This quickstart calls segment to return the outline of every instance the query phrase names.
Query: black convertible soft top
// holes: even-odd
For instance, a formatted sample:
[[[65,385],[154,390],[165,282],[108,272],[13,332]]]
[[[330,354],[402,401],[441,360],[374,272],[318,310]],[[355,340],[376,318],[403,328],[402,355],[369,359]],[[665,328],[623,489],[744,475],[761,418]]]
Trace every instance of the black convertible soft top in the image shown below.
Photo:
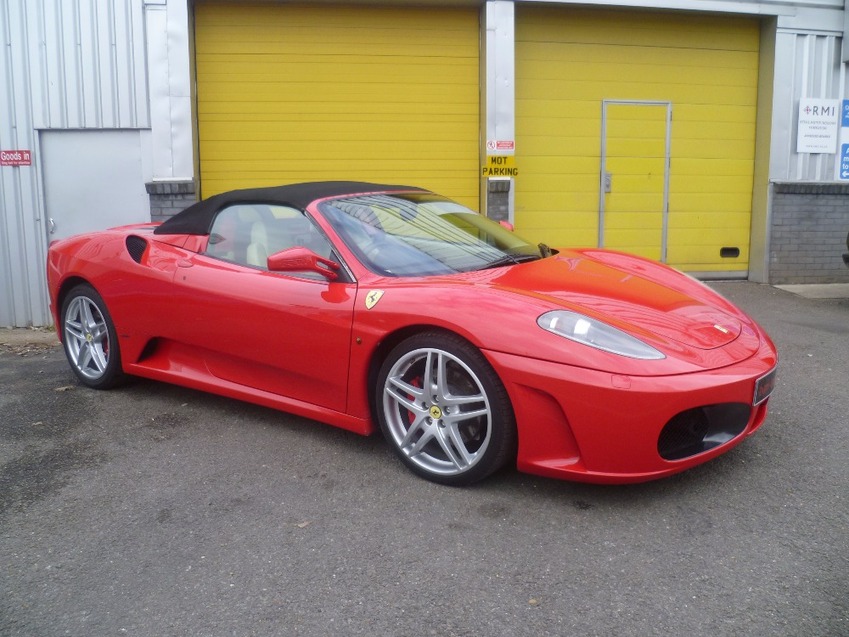
[[[204,235],[209,234],[214,219],[219,210],[230,205],[242,203],[260,203],[287,206],[304,210],[312,201],[329,197],[391,191],[405,191],[426,192],[419,188],[399,185],[386,185],[363,182],[347,181],[318,181],[271,187],[235,190],[218,194],[196,203],[164,222],[154,230],[154,234],[181,234]]]

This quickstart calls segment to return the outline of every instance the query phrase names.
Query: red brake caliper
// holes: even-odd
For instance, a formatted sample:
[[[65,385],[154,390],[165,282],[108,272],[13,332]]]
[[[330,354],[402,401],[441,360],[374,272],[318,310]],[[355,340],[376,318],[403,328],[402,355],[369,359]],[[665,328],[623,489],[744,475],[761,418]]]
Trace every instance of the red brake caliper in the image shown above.
[[[423,388],[422,380],[423,380],[421,376],[417,376],[409,381],[410,385],[417,388]],[[409,424],[412,425],[415,419],[415,415],[412,411],[408,411],[408,416]],[[410,395],[410,399],[415,401],[415,397]]]

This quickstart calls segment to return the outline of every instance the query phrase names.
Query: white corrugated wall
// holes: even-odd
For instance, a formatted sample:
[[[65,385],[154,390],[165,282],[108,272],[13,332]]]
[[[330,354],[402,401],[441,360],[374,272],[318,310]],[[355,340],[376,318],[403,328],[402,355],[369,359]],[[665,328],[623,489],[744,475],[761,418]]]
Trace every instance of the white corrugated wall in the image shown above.
[[[841,38],[835,34],[819,33],[800,33],[781,30],[777,32],[776,55],[776,78],[774,88],[774,104],[770,179],[778,181],[834,181],[836,177],[836,156],[832,154],[796,153],[799,99],[807,98],[843,100],[846,94],[846,65],[841,62]]]
[[[39,147],[39,131],[49,129],[142,129],[150,127],[145,56],[144,2],[140,0],[37,0],[1,0],[0,11],[0,150],[29,150],[32,154],[31,166],[0,166],[0,326],[46,325],[51,321],[47,311],[44,266],[47,233],[42,192],[42,168]]]

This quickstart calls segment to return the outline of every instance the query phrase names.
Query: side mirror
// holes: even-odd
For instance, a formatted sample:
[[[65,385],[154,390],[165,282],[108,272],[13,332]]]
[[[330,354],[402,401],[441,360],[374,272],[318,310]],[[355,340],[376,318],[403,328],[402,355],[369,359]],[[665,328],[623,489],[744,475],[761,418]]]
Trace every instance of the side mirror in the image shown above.
[[[270,255],[267,260],[267,267],[269,271],[278,272],[290,272],[305,271],[314,272],[322,275],[329,281],[335,281],[338,277],[337,271],[341,267],[338,263],[321,257],[306,247],[293,247]]]

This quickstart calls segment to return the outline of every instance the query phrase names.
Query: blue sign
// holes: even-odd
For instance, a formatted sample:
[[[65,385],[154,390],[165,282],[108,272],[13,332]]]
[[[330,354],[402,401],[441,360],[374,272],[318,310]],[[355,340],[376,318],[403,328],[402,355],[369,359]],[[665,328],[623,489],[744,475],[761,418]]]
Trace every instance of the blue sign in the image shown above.
[[[840,167],[839,174],[839,180],[849,180],[849,144],[842,144],[841,149]]]
[[[845,128],[849,128],[849,100],[842,100],[842,114],[841,127]]]

